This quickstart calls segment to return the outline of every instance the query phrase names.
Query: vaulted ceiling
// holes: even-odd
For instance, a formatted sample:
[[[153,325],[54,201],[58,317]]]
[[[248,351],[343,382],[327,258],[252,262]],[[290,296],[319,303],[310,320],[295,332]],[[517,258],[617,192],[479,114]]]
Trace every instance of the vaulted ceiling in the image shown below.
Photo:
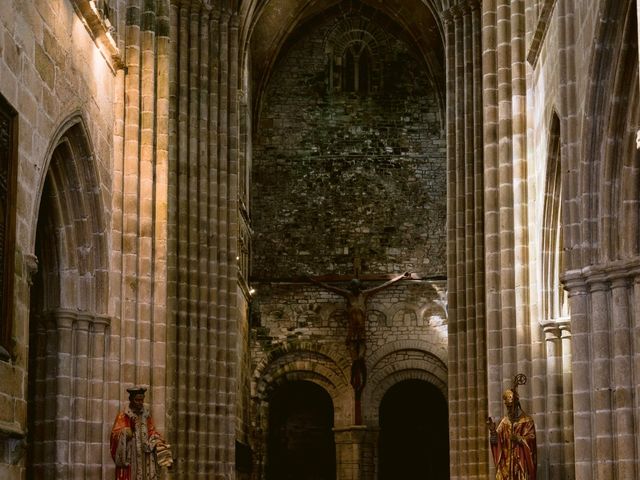
[[[251,66],[251,83],[254,94],[254,102],[259,102],[260,93],[268,80],[272,67],[289,39],[315,20],[320,19],[327,13],[341,10],[362,8],[375,11],[397,25],[421,53],[437,88],[443,97],[445,79],[444,52],[444,34],[439,12],[445,7],[449,0],[430,0],[428,4],[421,0],[251,0],[243,3],[241,14],[242,22],[241,27],[245,51],[249,51]]]

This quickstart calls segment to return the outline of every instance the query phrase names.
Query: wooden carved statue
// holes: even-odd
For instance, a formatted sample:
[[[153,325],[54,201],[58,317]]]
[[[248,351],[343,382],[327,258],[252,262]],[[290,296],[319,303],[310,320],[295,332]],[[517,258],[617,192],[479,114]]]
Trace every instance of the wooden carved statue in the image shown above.
[[[366,343],[366,306],[368,299],[378,292],[403,279],[410,277],[410,273],[406,272],[382,284],[368,289],[363,289],[362,282],[358,279],[351,280],[347,289],[340,288],[317,280],[311,277],[307,277],[314,283],[328,290],[344,297],[346,301],[347,325],[347,336],[345,342],[351,358],[351,377],[350,381],[355,393],[356,406],[355,417],[355,424],[361,424],[360,400],[362,392],[366,383],[366,365],[365,361]]]
[[[110,448],[112,457],[116,465],[116,480],[158,480],[161,467],[171,467],[173,463],[170,447],[156,430],[148,409],[144,405],[146,388],[137,386],[127,389],[129,396],[129,406],[117,415],[110,435]]]
[[[535,480],[537,464],[536,437],[535,427],[533,419],[522,410],[517,389],[519,385],[526,385],[526,375],[518,374],[514,379],[512,387],[504,391],[503,400],[508,414],[503,417],[497,427],[491,417],[487,417],[487,424],[489,429],[491,449],[496,468],[496,480]]]

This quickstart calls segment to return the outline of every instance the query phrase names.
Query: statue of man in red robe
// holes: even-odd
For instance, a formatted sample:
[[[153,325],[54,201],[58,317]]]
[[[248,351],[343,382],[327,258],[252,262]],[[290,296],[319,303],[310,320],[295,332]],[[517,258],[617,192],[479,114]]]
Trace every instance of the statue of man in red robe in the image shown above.
[[[521,409],[517,386],[526,383],[526,378],[522,373],[515,377],[513,387],[504,391],[503,400],[508,413],[502,419],[497,427],[494,421],[488,416],[487,423],[490,434],[490,442],[492,454],[496,468],[496,480],[536,480],[537,458],[536,435],[534,420]]]
[[[156,430],[148,409],[144,405],[146,388],[135,386],[127,389],[129,396],[129,406],[117,415],[110,435],[110,448],[112,457],[116,465],[116,480],[157,480],[160,472],[160,467],[171,467],[173,461],[169,445],[164,441],[160,433]]]

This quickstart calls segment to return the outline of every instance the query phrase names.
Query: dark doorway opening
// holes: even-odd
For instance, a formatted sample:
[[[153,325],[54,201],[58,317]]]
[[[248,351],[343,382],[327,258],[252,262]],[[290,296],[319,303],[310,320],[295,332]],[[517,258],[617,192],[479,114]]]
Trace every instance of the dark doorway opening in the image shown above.
[[[56,470],[56,453],[54,449],[57,438],[57,431],[62,422],[57,420],[58,370],[60,362],[58,348],[58,330],[54,319],[48,316],[49,312],[59,307],[59,275],[60,263],[59,252],[64,249],[60,242],[60,227],[55,220],[60,218],[60,211],[54,207],[60,203],[50,171],[45,180],[38,217],[34,252],[38,261],[38,267],[32,278],[30,294],[29,343],[29,361],[27,399],[28,436],[27,460],[26,464],[27,478],[53,478],[59,475],[62,469]],[[61,152],[65,147],[58,147],[53,154],[52,163],[60,162]]]
[[[379,480],[449,480],[449,452],[448,413],[446,400],[439,389],[427,382],[419,380],[405,380],[390,388],[383,398],[380,408]]]
[[[335,443],[332,429],[333,425],[333,407],[331,398],[326,391],[314,383],[302,381],[295,381],[284,384],[275,391],[270,398],[267,473],[267,480],[335,480],[336,476]]]

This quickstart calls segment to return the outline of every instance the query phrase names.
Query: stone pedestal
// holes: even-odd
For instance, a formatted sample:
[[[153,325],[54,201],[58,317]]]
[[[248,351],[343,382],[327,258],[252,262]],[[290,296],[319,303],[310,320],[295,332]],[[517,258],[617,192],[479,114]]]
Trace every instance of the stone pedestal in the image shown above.
[[[336,449],[336,480],[375,480],[375,475],[376,467],[375,463],[379,429],[369,427],[362,425],[354,425],[334,429]]]

